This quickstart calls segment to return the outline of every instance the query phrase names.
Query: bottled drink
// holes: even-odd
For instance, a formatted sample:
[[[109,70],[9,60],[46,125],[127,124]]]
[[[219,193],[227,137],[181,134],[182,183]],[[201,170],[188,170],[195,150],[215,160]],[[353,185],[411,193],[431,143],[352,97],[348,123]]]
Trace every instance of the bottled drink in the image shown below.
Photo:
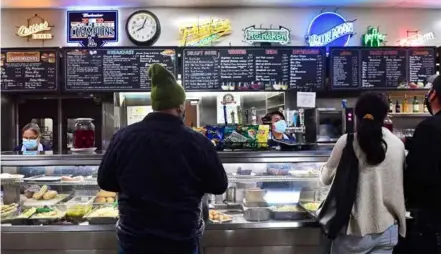
[[[428,113],[428,109],[425,103],[424,104],[424,110],[423,108],[424,113]]]
[[[388,99],[389,109],[389,113],[392,113],[394,111],[394,107],[395,107],[392,100],[391,99],[390,94],[388,94]]]
[[[418,100],[416,96],[414,96],[413,103],[413,112],[416,113],[420,112],[419,104]]]
[[[398,113],[402,112],[401,111],[399,101],[400,100],[396,100],[395,108],[395,112]]]
[[[408,112],[408,104],[407,95],[405,94],[402,105],[402,112],[404,113]]]

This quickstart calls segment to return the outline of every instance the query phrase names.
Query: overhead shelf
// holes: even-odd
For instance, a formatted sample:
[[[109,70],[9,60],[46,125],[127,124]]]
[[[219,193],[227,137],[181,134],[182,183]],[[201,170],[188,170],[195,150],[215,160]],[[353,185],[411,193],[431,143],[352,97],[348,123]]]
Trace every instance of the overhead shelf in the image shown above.
[[[395,117],[428,117],[431,115],[428,113],[389,113],[390,116]]]

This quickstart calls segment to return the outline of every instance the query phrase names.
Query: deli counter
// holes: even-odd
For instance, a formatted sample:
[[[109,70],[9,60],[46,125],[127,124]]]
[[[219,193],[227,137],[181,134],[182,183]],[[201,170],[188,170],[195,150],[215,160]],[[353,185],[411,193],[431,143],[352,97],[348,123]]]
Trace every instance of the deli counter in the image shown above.
[[[219,154],[229,178],[229,187],[224,195],[205,195],[210,205],[209,219],[206,225],[204,234],[200,242],[201,253],[329,253],[330,243],[321,233],[320,229],[314,219],[314,212],[327,193],[327,188],[320,185],[318,175],[320,166],[327,160],[330,154],[329,150],[282,152],[220,152]],[[117,194],[99,189],[96,180],[97,170],[102,158],[102,154],[84,155],[65,154],[53,155],[18,155],[3,153],[1,159],[2,182],[1,253],[117,253],[117,240],[115,232],[115,224],[117,220]]]

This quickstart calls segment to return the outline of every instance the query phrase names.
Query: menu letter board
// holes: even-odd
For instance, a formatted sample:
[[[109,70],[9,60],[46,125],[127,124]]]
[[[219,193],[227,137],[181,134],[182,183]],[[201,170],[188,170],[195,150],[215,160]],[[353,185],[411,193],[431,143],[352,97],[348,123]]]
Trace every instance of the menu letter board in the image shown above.
[[[291,47],[269,48],[246,48],[188,48],[183,50],[183,85],[188,90],[212,91],[226,90],[247,91],[296,89],[301,90],[314,90],[323,89],[325,69],[324,71],[325,52],[325,48],[307,48]]]
[[[43,48],[39,49],[2,49],[0,62],[1,72],[1,88],[2,92],[47,92],[57,90],[58,64],[58,50],[48,48],[46,49]]]
[[[158,63],[163,65],[168,70],[174,74],[176,73],[176,53],[175,49],[157,48],[112,48],[94,49],[64,48],[66,91],[107,91],[111,92],[124,91],[139,91],[143,92],[151,90],[151,80],[148,76],[148,69],[151,64]]]
[[[435,63],[436,53],[434,47],[393,47],[367,48],[347,47],[345,48],[331,48],[330,53],[330,62],[331,66],[330,70],[331,90],[338,90],[379,89],[413,89],[424,88],[427,77],[436,73],[436,68]]]

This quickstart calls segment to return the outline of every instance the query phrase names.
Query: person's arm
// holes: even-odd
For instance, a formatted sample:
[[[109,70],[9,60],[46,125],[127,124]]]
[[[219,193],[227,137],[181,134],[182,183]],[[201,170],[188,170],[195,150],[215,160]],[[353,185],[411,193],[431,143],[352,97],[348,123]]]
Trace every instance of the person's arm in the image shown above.
[[[202,177],[204,193],[213,194],[219,195],[224,193],[228,186],[228,179],[225,170],[213,145],[207,139],[204,144],[205,144],[204,149],[205,153],[204,164],[202,171]]]
[[[104,155],[98,170],[98,177],[97,179],[99,187],[104,190],[114,192],[120,192],[120,188],[117,179],[117,169],[119,164],[118,159],[118,153],[120,149],[119,142],[118,133],[113,136],[111,140],[108,148]]]
[[[440,187],[437,186],[440,182],[440,173],[438,173],[440,159],[441,155],[439,154],[441,143],[439,140],[439,131],[430,122],[424,122],[416,127],[412,141],[406,160],[407,166],[404,172],[404,186],[406,198],[409,204],[418,204],[418,201],[422,199],[421,195],[437,196],[440,191]]]
[[[338,166],[344,149],[346,145],[347,135],[344,135],[339,138],[334,147],[328,160],[322,167],[320,173],[320,180],[323,185],[331,185],[335,176],[336,171]]]

